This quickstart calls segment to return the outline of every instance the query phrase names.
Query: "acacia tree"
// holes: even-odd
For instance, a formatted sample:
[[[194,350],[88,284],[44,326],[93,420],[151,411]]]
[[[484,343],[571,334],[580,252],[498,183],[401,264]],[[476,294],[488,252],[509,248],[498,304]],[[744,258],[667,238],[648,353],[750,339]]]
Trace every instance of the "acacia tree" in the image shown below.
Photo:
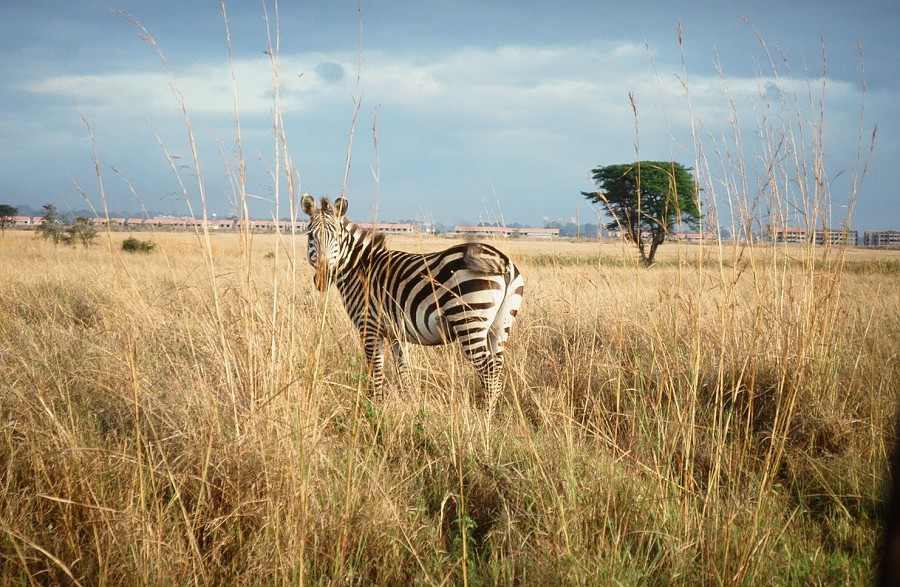
[[[611,231],[623,231],[626,238],[636,244],[646,267],[653,265],[657,249],[678,223],[683,223],[694,229],[698,228],[701,215],[698,187],[690,169],[677,162],[639,161],[628,164],[620,164],[598,167],[592,170],[592,179],[599,189],[595,192],[581,192],[589,201],[605,204],[607,214],[612,220],[605,227]]]
[[[0,233],[5,234],[5,229],[15,225],[15,219],[14,217],[18,215],[18,208],[8,204],[0,204]]]
[[[67,241],[64,229],[64,224],[58,217],[56,207],[50,203],[43,206],[43,219],[37,230],[39,235],[46,239],[52,240],[55,245]]]
[[[74,245],[76,241],[80,241],[85,247],[91,245],[97,234],[97,230],[90,225],[90,218],[80,216],[75,218],[75,223],[66,228],[66,242]]]

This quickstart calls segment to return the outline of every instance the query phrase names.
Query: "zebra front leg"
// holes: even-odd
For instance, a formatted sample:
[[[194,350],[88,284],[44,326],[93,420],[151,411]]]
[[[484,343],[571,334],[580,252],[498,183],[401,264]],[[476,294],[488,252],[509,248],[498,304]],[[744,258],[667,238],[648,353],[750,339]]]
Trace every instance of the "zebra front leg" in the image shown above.
[[[392,351],[397,365],[401,386],[405,392],[411,389],[411,382],[404,351],[402,343],[398,340],[393,340],[391,344]]]
[[[378,336],[365,333],[363,340],[363,347],[367,362],[367,372],[369,383],[370,394],[372,399],[379,402],[383,400],[384,394],[383,388],[384,380],[384,351],[383,353],[384,342],[382,338]]]

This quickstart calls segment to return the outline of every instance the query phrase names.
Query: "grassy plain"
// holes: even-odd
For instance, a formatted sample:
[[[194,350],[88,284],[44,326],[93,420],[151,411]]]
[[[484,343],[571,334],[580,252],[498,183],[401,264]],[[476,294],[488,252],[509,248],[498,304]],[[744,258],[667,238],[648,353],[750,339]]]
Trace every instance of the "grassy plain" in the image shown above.
[[[492,422],[468,400],[478,381],[456,347],[410,349],[414,390],[401,393],[391,370],[385,403],[367,403],[361,349],[334,290],[324,297],[313,290],[303,236],[145,234],[159,246],[150,255],[121,252],[122,233],[104,234],[91,249],[55,247],[25,232],[8,231],[0,241],[0,577],[3,584],[159,585],[358,584],[624,584],[645,585],[866,584],[872,576],[880,528],[879,516],[900,388],[900,251],[677,245],[662,246],[659,265],[645,271],[630,250],[617,243],[508,240],[499,243],[526,274],[526,301],[512,334],[504,393]],[[389,238],[396,248],[425,251],[443,247],[444,238]]]

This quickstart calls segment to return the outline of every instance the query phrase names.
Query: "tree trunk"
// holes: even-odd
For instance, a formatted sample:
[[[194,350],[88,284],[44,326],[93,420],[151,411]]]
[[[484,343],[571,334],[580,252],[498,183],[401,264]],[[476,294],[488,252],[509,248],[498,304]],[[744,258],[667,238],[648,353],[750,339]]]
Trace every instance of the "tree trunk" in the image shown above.
[[[634,241],[637,246],[642,261],[647,267],[647,256],[644,242],[638,234],[634,240]]]
[[[655,262],[655,255],[659,244],[654,239],[650,244],[649,253],[644,259],[645,267],[650,268]]]

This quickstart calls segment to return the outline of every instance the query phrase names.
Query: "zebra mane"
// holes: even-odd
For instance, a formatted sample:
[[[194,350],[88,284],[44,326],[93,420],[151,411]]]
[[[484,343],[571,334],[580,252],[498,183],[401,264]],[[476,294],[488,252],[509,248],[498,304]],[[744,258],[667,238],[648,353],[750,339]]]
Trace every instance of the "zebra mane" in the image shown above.
[[[384,234],[372,229],[367,228],[348,219],[345,214],[338,219],[356,241],[373,250],[386,249],[386,238]],[[320,209],[322,214],[335,216],[340,212],[332,202],[326,197],[322,197],[320,201]],[[344,199],[344,211],[346,208],[346,202]],[[342,202],[339,198],[338,202]]]
[[[358,242],[366,243],[372,250],[387,249],[385,234],[373,229],[364,227],[345,218],[343,220],[347,227],[354,236]]]

